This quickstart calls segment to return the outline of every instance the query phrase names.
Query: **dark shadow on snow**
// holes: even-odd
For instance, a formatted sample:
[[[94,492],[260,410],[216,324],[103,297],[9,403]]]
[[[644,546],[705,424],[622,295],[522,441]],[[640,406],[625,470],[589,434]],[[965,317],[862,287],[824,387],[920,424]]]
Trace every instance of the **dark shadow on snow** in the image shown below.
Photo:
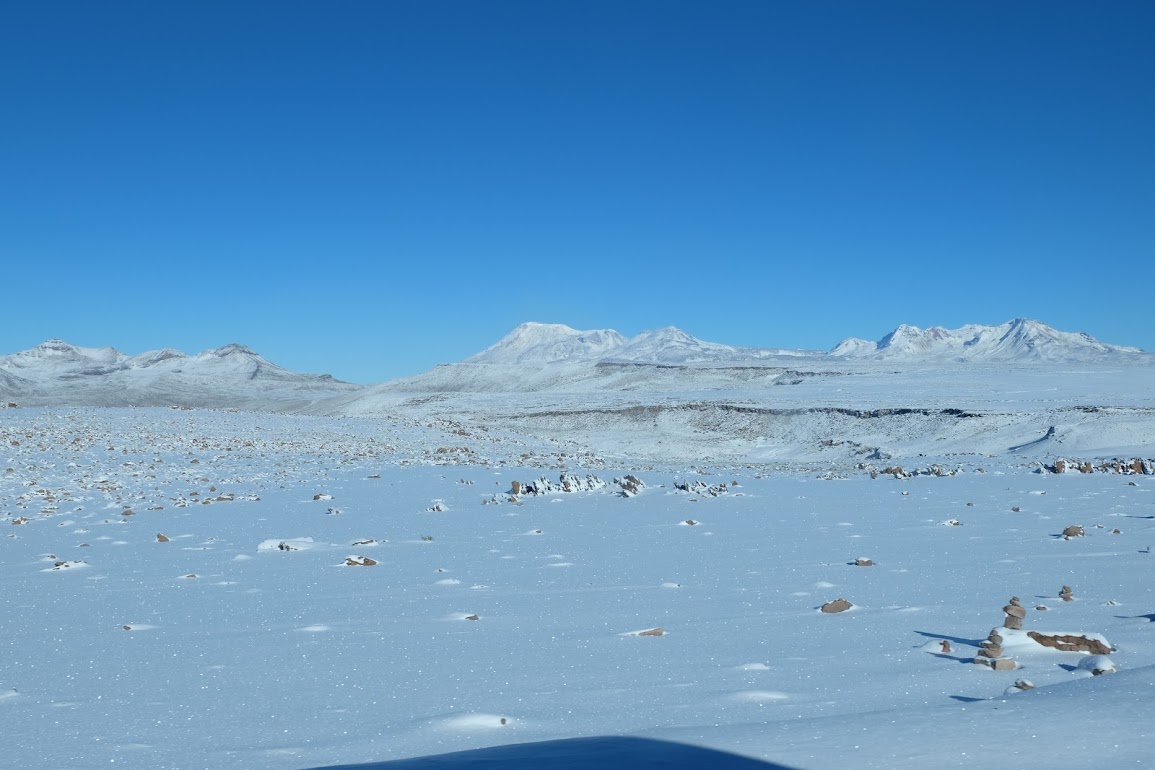
[[[982,640],[978,640],[966,639],[958,637],[928,632],[916,631],[914,632],[927,638],[946,640],[950,642],[975,647],[979,647]]]
[[[791,770],[785,766],[706,748],[665,741],[634,737],[605,736],[508,745],[422,757],[364,764],[329,766],[327,770],[442,770],[456,768],[500,768],[504,770],[575,770],[589,768],[600,770],[690,770],[700,768],[712,770]]]
[[[1118,619],[1144,619],[1150,622],[1155,622],[1155,613],[1150,613],[1152,614],[1147,614],[1135,616],[1114,616]]]
[[[965,696],[957,695],[953,695],[949,698],[965,703],[979,702],[987,699]]]
[[[1055,426],[1051,426],[1043,437],[1034,440],[1029,442],[1008,448],[1008,452],[1015,452],[1032,447],[1037,447],[1053,437],[1054,437],[1056,430]]]
[[[944,653],[929,653],[935,657],[945,659],[967,664],[973,665],[974,656],[963,657],[951,655]]]

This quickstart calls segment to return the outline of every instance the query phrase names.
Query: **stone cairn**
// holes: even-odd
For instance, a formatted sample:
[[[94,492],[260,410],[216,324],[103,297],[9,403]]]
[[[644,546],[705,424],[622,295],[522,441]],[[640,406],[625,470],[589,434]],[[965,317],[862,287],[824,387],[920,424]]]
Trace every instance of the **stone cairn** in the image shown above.
[[[997,628],[992,629],[987,639],[980,644],[981,648],[973,662],[986,665],[997,671],[1014,669],[1018,666],[1012,658],[1003,658],[1003,637]],[[1019,597],[1014,596],[1003,609],[1005,616],[1003,628],[1013,630],[1020,630],[1027,611],[1022,607]]]
[[[1074,600],[1073,592],[1070,586],[1064,585],[1061,589],[1059,596],[1060,599],[1065,602],[1070,602]]]

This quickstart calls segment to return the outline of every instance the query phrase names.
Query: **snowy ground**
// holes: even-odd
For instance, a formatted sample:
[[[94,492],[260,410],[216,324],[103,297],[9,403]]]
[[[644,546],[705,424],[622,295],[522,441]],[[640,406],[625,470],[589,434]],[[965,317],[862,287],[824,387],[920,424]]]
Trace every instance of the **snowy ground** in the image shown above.
[[[1155,476],[1033,474],[1029,456],[953,457],[954,477],[872,478],[845,462],[838,473],[715,467],[703,475],[673,465],[637,467],[508,432],[430,421],[317,418],[203,411],[18,409],[0,412],[0,572],[5,584],[0,621],[0,715],[7,725],[1,764],[13,767],[307,767],[385,761],[487,747],[588,736],[632,736],[717,749],[798,768],[967,766],[992,760],[1008,767],[1117,767],[1151,763],[1155,693],[1155,554]],[[1028,608],[1024,629],[1103,636],[1117,673],[1095,677],[1080,665],[1087,655],[1006,642],[1018,669],[998,672],[970,662],[1013,594]],[[560,464],[605,480],[635,472],[647,487],[625,498],[619,486],[510,500],[511,483],[558,477]],[[712,484],[717,496],[675,491],[675,481]],[[839,597],[855,604],[849,612],[824,615],[817,607]],[[1062,529],[1077,523],[1087,536],[1063,540]],[[1022,678],[1037,689],[1006,694]],[[1073,603],[1057,597],[1064,584],[1074,588]]]

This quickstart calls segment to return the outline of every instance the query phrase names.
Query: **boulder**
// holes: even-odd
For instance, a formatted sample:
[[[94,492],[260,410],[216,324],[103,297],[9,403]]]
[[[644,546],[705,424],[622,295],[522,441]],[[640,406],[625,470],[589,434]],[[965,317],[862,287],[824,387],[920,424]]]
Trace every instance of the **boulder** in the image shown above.
[[[831,614],[843,612],[854,606],[847,600],[840,598],[833,601],[827,602],[820,607],[820,611],[824,613]]]
[[[1068,652],[1083,652],[1095,655],[1108,655],[1111,651],[1111,647],[1102,641],[1084,636],[1071,634],[1046,634],[1035,631],[1028,631],[1027,636],[1042,646]]]

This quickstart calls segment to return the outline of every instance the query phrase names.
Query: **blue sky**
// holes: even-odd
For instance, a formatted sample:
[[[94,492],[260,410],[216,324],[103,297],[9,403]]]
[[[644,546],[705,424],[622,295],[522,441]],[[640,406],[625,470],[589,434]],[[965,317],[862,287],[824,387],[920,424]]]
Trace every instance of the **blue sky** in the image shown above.
[[[372,383],[468,356],[528,319],[633,333],[672,324],[703,338],[736,345],[829,348],[847,335],[877,339],[900,323],[953,326],[1030,317],[1112,342],[1155,349],[1150,307],[1155,234],[1155,2],[974,2],[287,2],[13,2],[0,5],[0,281],[4,290],[0,353],[25,349],[51,337],[133,353],[165,346],[194,351],[238,341],[291,368]]]

